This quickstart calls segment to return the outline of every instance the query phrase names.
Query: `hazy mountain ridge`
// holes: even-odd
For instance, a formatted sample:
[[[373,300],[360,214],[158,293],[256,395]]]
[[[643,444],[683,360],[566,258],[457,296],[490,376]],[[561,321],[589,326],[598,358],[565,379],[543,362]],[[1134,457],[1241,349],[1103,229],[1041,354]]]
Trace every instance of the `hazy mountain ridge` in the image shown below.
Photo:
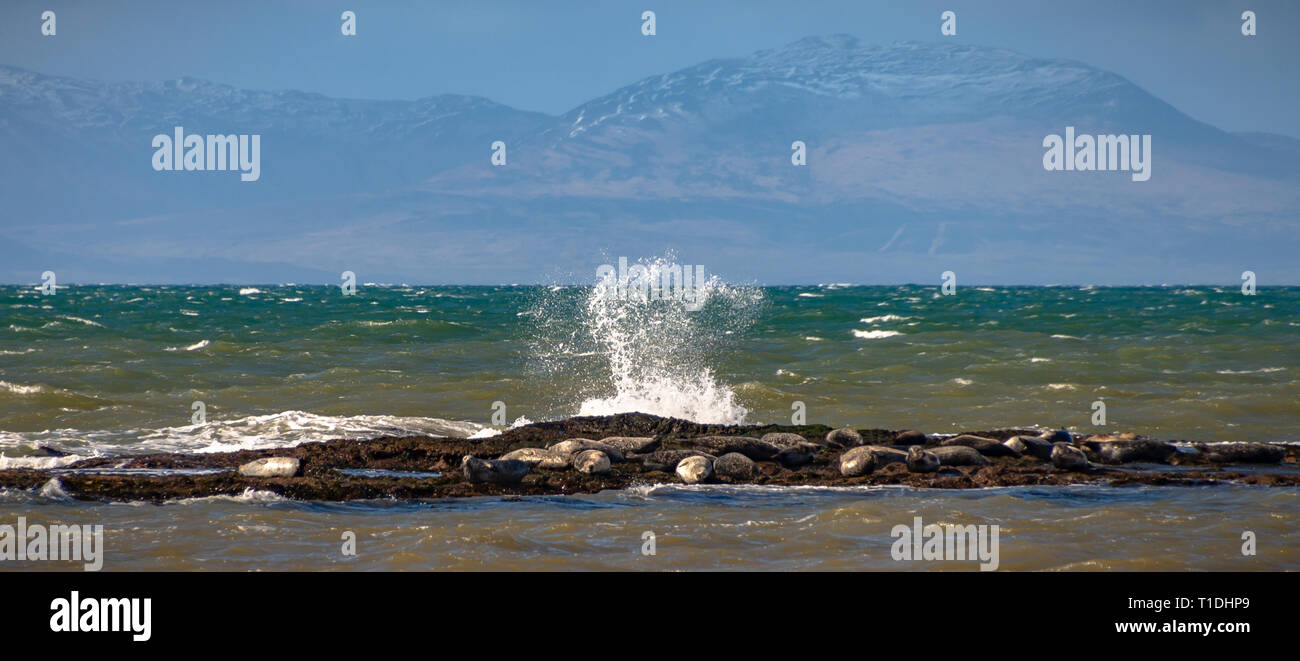
[[[935,268],[960,267],[989,282],[1202,282],[1253,267],[1300,282],[1294,260],[1300,207],[1295,140],[1264,134],[1230,134],[1194,120],[1120,76],[1073,61],[1037,59],[1000,49],[944,43],[865,45],[846,35],[809,38],[745,57],[718,59],[632,83],[556,117],[522,111],[477,97],[438,95],[407,102],[340,99],[296,91],[252,91],[190,78],[158,83],[92,83],[0,66],[0,137],[6,139],[3,222],[5,279],[29,282],[56,261],[87,280],[311,282],[347,268],[372,273],[362,279],[422,282],[523,282],[583,276],[606,254],[640,256],[670,250],[738,280],[772,281],[930,282]],[[1069,125],[1082,132],[1153,133],[1153,178],[1136,184],[1124,173],[1044,172],[1042,138]],[[192,133],[261,133],[262,179],[245,184],[233,173],[153,172],[149,138],[179,125]],[[1020,265],[1042,251],[1064,253],[1051,270]],[[807,143],[807,167],[790,164],[792,141]],[[508,165],[492,167],[490,144],[507,143]],[[779,259],[788,252],[831,256],[815,263]]]

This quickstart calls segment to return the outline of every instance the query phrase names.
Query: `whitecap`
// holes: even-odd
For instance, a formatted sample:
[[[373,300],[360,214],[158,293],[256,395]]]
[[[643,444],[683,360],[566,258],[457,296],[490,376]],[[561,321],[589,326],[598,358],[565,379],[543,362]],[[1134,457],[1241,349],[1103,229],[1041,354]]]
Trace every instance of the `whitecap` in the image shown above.
[[[860,323],[873,324],[878,323],[898,321],[903,321],[911,319],[912,317],[896,315],[897,314],[887,314],[879,316],[869,317],[859,319]]]
[[[852,332],[855,337],[865,339],[878,339],[901,335],[902,332],[890,330],[862,330],[854,329]]]

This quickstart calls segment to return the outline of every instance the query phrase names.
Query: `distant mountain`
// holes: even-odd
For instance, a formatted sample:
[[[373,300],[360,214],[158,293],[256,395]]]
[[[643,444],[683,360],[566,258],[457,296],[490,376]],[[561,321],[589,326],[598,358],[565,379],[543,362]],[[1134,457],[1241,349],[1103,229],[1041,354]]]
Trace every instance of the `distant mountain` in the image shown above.
[[[304,93],[250,91],[188,78],[164,83],[95,84],[0,66],[0,137],[8,147],[3,153],[0,280],[34,283],[45,268],[60,271],[61,280],[120,281],[336,282],[340,270],[353,270],[365,281],[500,283],[590,279],[596,266],[620,255],[649,257],[668,250],[729,280],[765,282],[935,282],[944,269],[973,284],[1236,282],[1242,270],[1256,270],[1262,284],[1300,283],[1300,196],[1297,140],[1264,134],[1229,134],[1187,116],[1123,78],[1076,62],[1030,58],[1007,50],[948,44],[865,45],[846,35],[810,38],[742,58],[720,59],[638,81],[556,117],[520,111],[481,98],[445,95],[410,101],[345,100]],[[261,180],[246,184],[234,173],[152,171],[150,138],[180,125],[190,133],[261,134]],[[1081,133],[1152,134],[1152,178],[1139,184],[1120,172],[1049,172],[1042,169],[1043,138],[1070,125]],[[807,167],[790,164],[793,141],[807,144]],[[506,143],[507,165],[492,166],[490,145]]]

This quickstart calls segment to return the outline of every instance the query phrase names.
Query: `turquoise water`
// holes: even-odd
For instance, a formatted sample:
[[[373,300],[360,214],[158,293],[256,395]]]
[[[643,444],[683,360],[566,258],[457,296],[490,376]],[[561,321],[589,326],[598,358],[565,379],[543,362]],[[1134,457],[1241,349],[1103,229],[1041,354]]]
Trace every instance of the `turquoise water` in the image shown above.
[[[152,505],[73,501],[60,488],[58,467],[82,456],[153,450],[215,451],[407,432],[466,436],[532,420],[634,409],[719,423],[787,421],[801,401],[808,421],[941,432],[1032,425],[1134,431],[1183,440],[1296,440],[1300,288],[1262,289],[1253,298],[1227,288],[962,288],[950,297],[931,287],[713,287],[698,311],[673,302],[605,299],[590,287],[362,287],[351,297],[334,287],[284,286],[244,287],[71,287],[46,297],[29,288],[0,287],[0,465],[52,468],[50,482],[37,491],[0,490],[0,521],[105,525],[104,569],[488,569],[493,570],[652,569],[976,569],[974,562],[898,562],[889,557],[892,527],[913,521],[1001,526],[1000,569],[1295,570],[1297,488],[1216,487],[1075,487],[939,490],[653,484],[583,496],[334,503],[290,502],[265,491]],[[78,570],[68,562],[25,562],[0,568]],[[1241,555],[1244,530],[1259,535],[1259,555]],[[1107,425],[1092,426],[1093,401],[1107,404]],[[67,458],[38,456],[39,444],[74,453]],[[659,540],[655,556],[642,554],[647,531]],[[356,556],[343,553],[346,533],[356,537]],[[196,425],[194,402],[202,401],[206,420]]]
[[[720,288],[699,311],[658,311],[633,303],[596,301],[591,287],[362,287],[351,297],[336,287],[284,286],[73,286],[46,297],[30,287],[0,287],[0,450],[12,457],[42,443],[83,454],[150,449],[221,449],[271,446],[345,435],[363,436],[402,431],[470,435],[493,420],[511,422],[634,409],[717,422],[789,421],[795,401],[803,403],[808,421],[941,432],[1025,425],[1065,426],[1078,431],[1128,430],[1185,440],[1294,440],[1300,389],[1300,288],[1263,288],[1253,297],[1231,288],[960,288],[948,297],[935,286]],[[1106,404],[1107,424],[1092,426],[1093,401]],[[195,401],[203,402],[207,424],[193,425]]]

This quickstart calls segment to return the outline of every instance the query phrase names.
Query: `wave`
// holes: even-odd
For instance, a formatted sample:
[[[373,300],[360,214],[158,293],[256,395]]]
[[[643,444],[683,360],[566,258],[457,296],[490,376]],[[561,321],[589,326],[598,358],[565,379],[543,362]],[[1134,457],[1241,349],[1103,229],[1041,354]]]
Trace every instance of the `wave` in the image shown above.
[[[181,350],[186,351],[193,351],[208,347],[210,344],[210,340],[204,339],[196,343],[182,348],[180,347],[166,347],[164,351],[177,351]]]
[[[0,391],[7,392],[18,395],[28,395],[40,393],[46,391],[45,386],[39,385],[29,386],[0,380]]]
[[[95,327],[104,328],[106,327],[104,325],[94,321],[78,317],[67,315],[60,315],[60,318],[71,321]]]
[[[902,332],[890,330],[862,330],[854,329],[853,332],[854,337],[865,339],[880,339],[900,335]]]
[[[706,306],[719,300],[746,308],[757,305],[761,292],[728,287],[715,276],[696,283],[691,297],[659,298],[612,294],[620,287],[627,293],[664,283],[664,275],[679,267],[668,257],[642,261],[640,272],[632,269],[620,280],[611,272],[591,290],[585,305],[585,325],[607,361],[614,394],[586,399],[580,405],[578,415],[605,415],[627,412],[641,412],[711,424],[743,424],[748,413],[732,388],[719,382],[704,356],[692,350],[694,343],[711,344],[718,335],[737,331]],[[746,317],[730,316],[730,320],[744,325]],[[711,320],[725,323],[709,325]]]
[[[733,387],[723,382],[713,368],[722,352],[731,350],[738,335],[750,327],[766,299],[761,288],[725,285],[716,275],[686,282],[693,267],[677,265],[670,256],[641,260],[629,268],[620,257],[621,274],[611,269],[601,274],[594,287],[585,290],[548,292],[530,315],[536,320],[530,360],[542,367],[551,383],[565,384],[555,398],[562,416],[574,415],[572,402],[578,402],[576,415],[607,415],[634,411],[709,424],[742,424],[748,413]],[[680,288],[669,288],[675,274]]]
[[[329,416],[294,410],[265,415],[248,416],[228,421],[211,421],[202,425],[105,431],[66,429],[25,432],[0,431],[0,468],[11,467],[51,468],[65,465],[81,458],[131,452],[186,452],[197,453],[292,447],[302,443],[346,438],[359,439],[383,436],[420,435],[465,438],[485,428],[477,423],[436,418],[379,415]],[[39,446],[48,446],[74,455],[70,457],[30,456]]]

